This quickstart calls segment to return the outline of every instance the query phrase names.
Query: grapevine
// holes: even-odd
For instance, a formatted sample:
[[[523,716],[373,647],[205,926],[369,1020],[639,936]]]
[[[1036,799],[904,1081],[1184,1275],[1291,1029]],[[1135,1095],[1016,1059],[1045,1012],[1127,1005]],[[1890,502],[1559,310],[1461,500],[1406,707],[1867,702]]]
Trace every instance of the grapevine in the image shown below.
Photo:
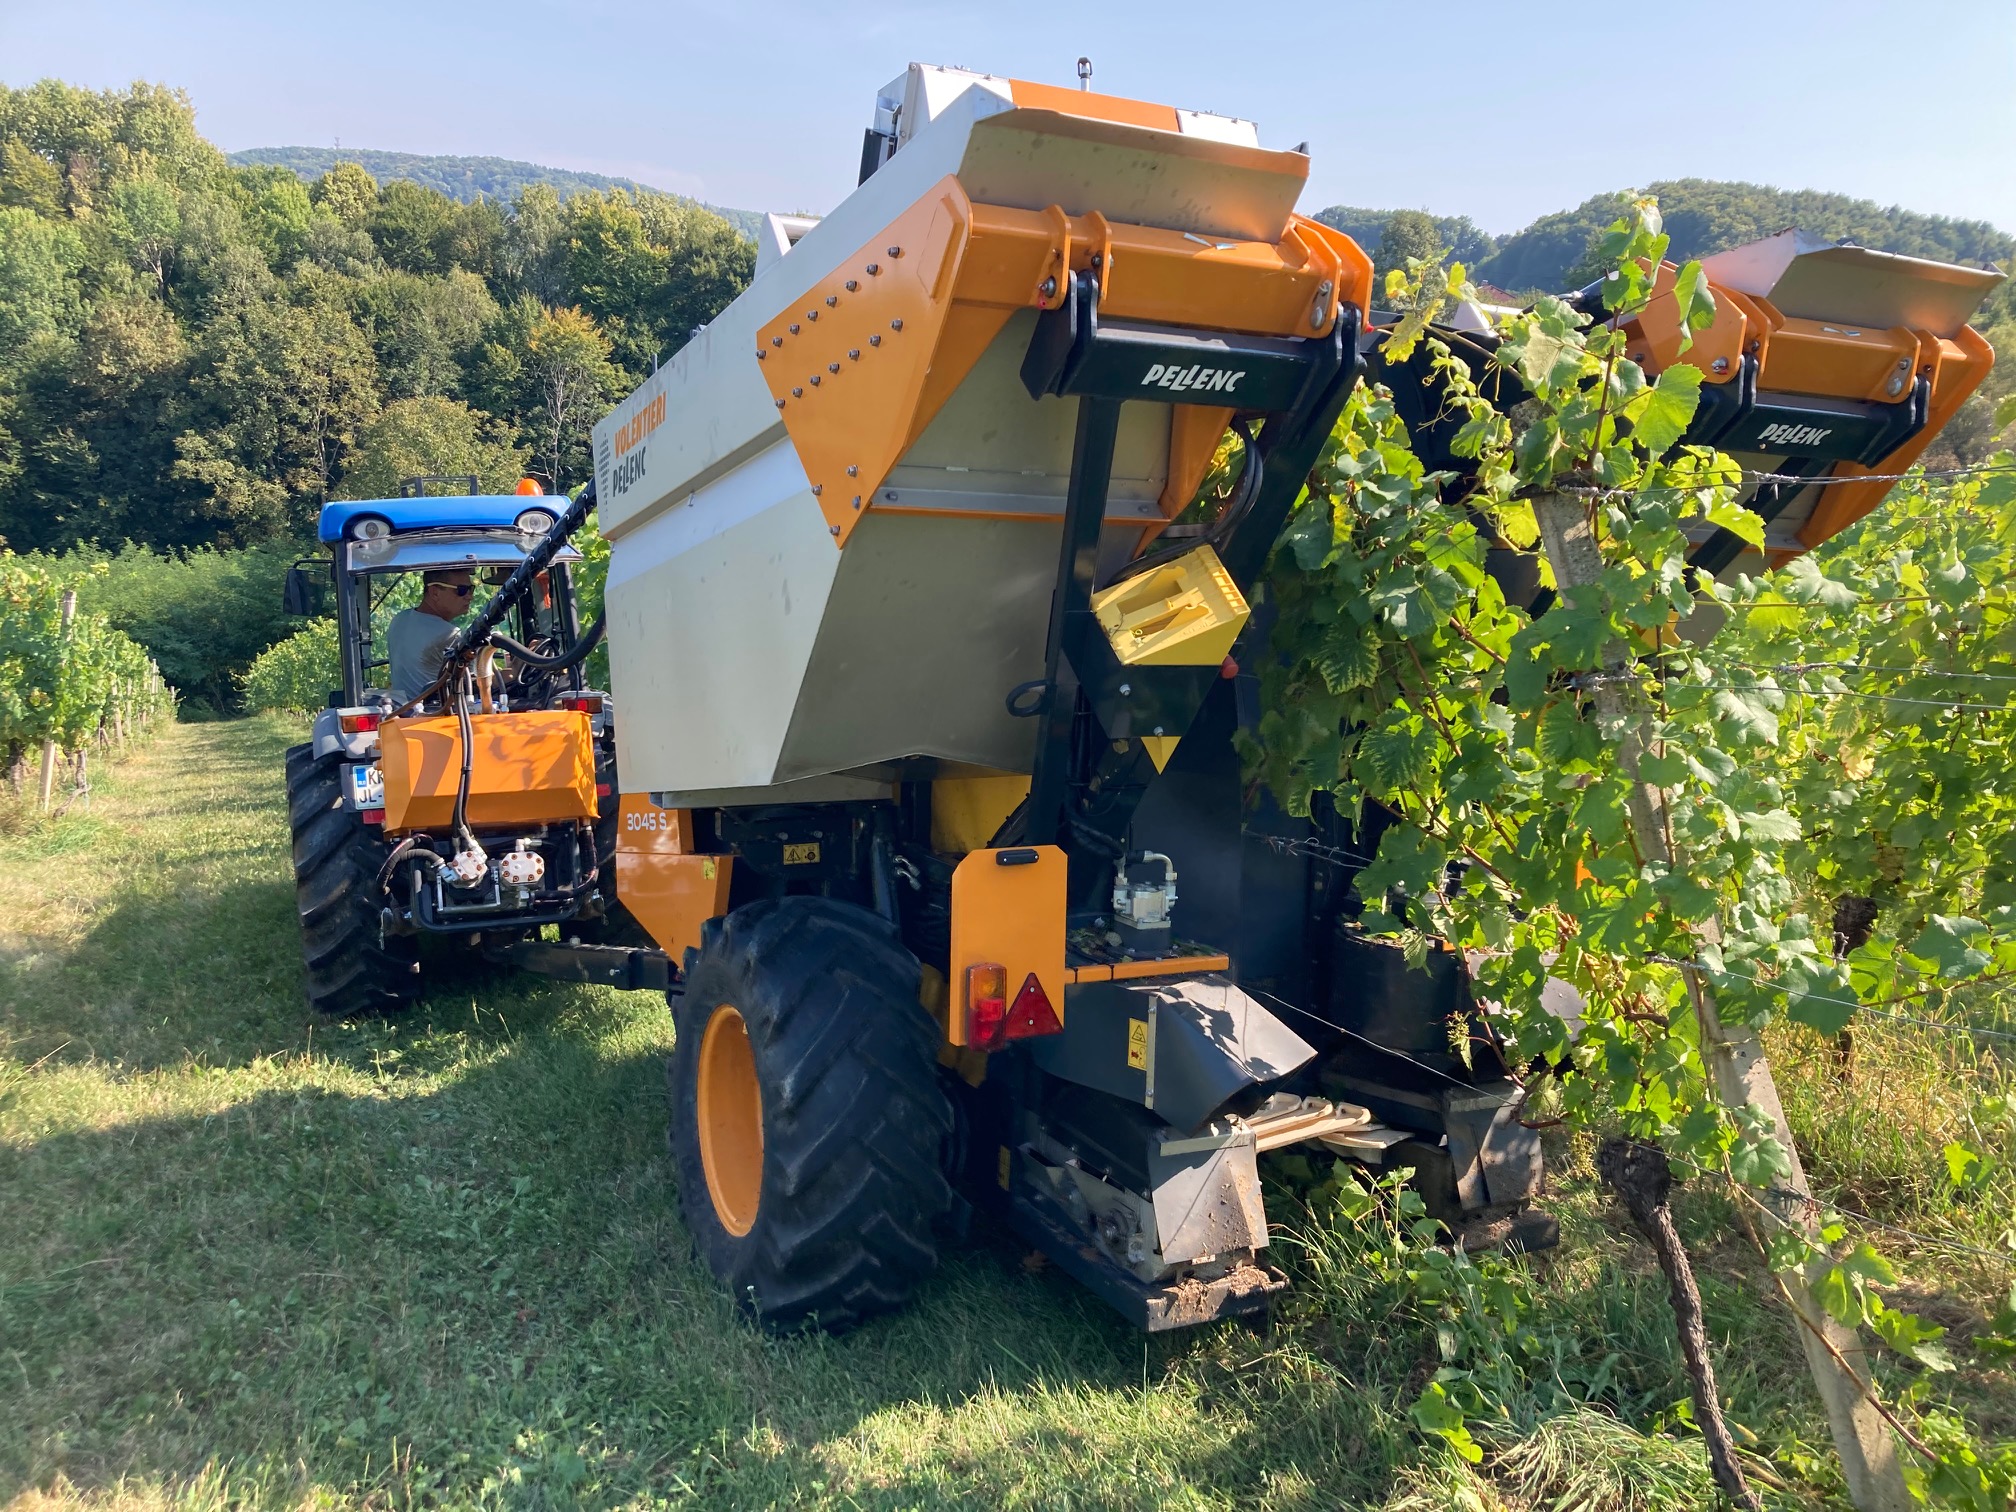
[[[140,645],[95,614],[79,613],[64,627],[62,611],[64,584],[45,570],[0,553],[0,761],[11,770],[30,751],[52,741],[61,752],[78,752],[93,743],[115,747],[139,738],[172,713],[173,697],[153,661]]]
[[[1930,1371],[1949,1367],[1939,1329],[1885,1299],[1897,1274],[1875,1250],[1786,1200],[1796,1169],[1777,1108],[1729,1098],[1716,1079],[1730,1040],[1782,1019],[1836,1034],[1864,1001],[1896,1004],[1971,977],[2016,971],[2016,880],[2007,861],[2009,720],[2016,718],[2008,474],[1988,469],[1935,504],[1920,484],[1890,506],[1924,515],[1900,549],[1865,527],[1832,552],[1730,587],[1689,571],[1689,534],[1724,528],[1761,547],[1763,524],[1739,502],[1742,472],[1728,457],[1680,443],[1697,404],[1702,375],[1682,361],[1652,379],[1627,356],[1619,323],[1646,303],[1666,245],[1654,203],[1641,199],[1602,243],[1604,319],[1550,298],[1500,324],[1495,351],[1457,350],[1434,333],[1439,311],[1473,294],[1461,270],[1418,259],[1389,277],[1388,299],[1404,313],[1384,338],[1388,360],[1425,359],[1454,421],[1463,474],[1427,471],[1386,388],[1360,388],[1278,548],[1266,589],[1276,615],[1260,670],[1264,717],[1245,750],[1252,778],[1304,816],[1320,794],[1377,847],[1355,881],[1361,928],[1423,953],[1436,940],[1466,952],[1489,1029],[1527,1074],[1528,1101],[1575,1127],[1613,1131],[1733,1184],[1803,1329],[1862,1329]],[[1911,1423],[1849,1373],[1909,1451],[1901,1473],[1915,1494],[1963,1507],[2001,1507],[2016,1484],[2016,1450],[1980,1451],[1945,1418]],[[1839,893],[1872,896],[1905,929],[1837,958],[1825,909]],[[1682,321],[1699,330],[1714,313],[1698,264],[1675,277]],[[1416,1412],[1461,1451],[1468,1446],[1453,1384],[1437,1379],[1437,1409]],[[1506,597],[1491,552],[1524,560],[1552,603]],[[1576,1027],[1541,1003],[1549,979],[1567,982],[1582,999]],[[1938,690],[1938,707],[1901,715],[1881,700]],[[2012,681],[1950,683],[1997,657]],[[1572,544],[1590,570],[1565,585],[1555,578]],[[1499,374],[1516,375],[1522,402],[1493,404]],[[1978,1347],[2012,1345],[2015,1310]]]

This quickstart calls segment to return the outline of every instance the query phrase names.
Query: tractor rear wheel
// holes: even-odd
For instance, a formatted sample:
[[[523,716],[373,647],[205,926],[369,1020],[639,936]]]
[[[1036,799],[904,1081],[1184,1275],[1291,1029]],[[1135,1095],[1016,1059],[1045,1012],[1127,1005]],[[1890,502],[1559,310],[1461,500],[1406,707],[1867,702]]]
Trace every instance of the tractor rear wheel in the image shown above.
[[[388,849],[357,812],[343,807],[339,753],[316,760],[309,744],[291,747],[286,754],[286,778],[293,865],[309,1007],[329,1020],[404,1009],[417,994],[420,982],[417,943],[412,937],[382,936],[377,876]]]
[[[938,1028],[918,1002],[920,968],[891,925],[864,909],[821,898],[795,896],[747,904],[710,928],[682,995],[675,998],[675,1046],[668,1065],[672,1149],[685,1219],[703,1261],[746,1311],[775,1332],[813,1326],[836,1332],[904,1304],[937,1263],[934,1227],[952,1201],[941,1161],[952,1113],[937,1079]]]

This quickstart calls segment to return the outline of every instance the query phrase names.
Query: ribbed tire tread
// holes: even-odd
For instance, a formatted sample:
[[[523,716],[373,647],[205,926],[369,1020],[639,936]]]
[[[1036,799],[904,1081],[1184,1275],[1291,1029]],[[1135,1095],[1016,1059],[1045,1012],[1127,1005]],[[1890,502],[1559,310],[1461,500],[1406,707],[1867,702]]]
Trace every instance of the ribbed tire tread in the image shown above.
[[[887,922],[864,909],[812,896],[750,903],[728,915],[707,941],[675,1009],[675,1049],[668,1063],[672,1148],[684,1214],[702,1259],[748,1313],[778,1333],[813,1326],[837,1333],[906,1303],[937,1263],[934,1225],[950,1206],[951,1191],[940,1164],[953,1117],[937,1077],[938,1028],[918,1002],[919,965]],[[700,1154],[695,1095],[700,1044],[708,1019],[721,1003],[738,1008],[747,1026],[763,1100],[764,1162],[756,1222],[745,1237],[730,1235],[715,1215]]]
[[[376,878],[387,848],[355,812],[342,808],[338,753],[316,760],[307,744],[290,747],[285,758],[292,859],[303,948],[305,986],[309,1007],[322,1018],[337,1019],[405,1009],[419,989],[417,945],[411,938],[393,937],[382,940]]]

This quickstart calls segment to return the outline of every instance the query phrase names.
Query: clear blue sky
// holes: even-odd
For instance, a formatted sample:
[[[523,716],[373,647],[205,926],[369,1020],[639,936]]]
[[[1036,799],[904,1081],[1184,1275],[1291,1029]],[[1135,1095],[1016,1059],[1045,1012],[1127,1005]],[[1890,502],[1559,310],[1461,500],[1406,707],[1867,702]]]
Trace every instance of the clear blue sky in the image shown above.
[[[1314,165],[1305,210],[1339,202],[1467,214],[1497,232],[1604,190],[1689,175],[1833,190],[2016,229],[2016,3],[2006,0],[1720,0],[1674,5],[1365,0],[1297,6],[1195,0],[1087,5],[844,3],[717,4],[426,0],[0,0],[0,80],[16,86],[48,74],[98,88],[148,78],[188,89],[205,133],[225,148],[332,143],[430,153],[485,154],[621,175],[740,208],[825,210],[850,188],[874,89],[916,59],[1068,84],[1078,55],[1091,55],[1102,90],[1257,119],[1268,146],[1311,142]],[[1614,18],[1636,11],[1652,24],[1652,42],[1615,46]]]

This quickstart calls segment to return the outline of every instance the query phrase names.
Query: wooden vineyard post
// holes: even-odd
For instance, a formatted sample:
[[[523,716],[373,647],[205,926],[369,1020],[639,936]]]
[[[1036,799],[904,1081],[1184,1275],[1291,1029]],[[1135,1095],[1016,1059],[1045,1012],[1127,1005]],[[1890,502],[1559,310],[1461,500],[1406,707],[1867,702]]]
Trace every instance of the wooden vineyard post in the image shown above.
[[[1866,1386],[1865,1350],[1856,1332],[1836,1322],[1814,1298],[1809,1286],[1794,1284],[1785,1289],[1798,1315],[1796,1330],[1825,1409],[1852,1501],[1861,1512],[1904,1512],[1915,1505],[1904,1482],[1893,1439]],[[1775,1222],[1817,1238],[1818,1217],[1758,1033],[1748,1023],[1724,1024],[1702,973],[1690,966],[1683,972],[1718,1095],[1732,1110],[1753,1104],[1767,1116],[1790,1173],[1762,1199]],[[1647,862],[1671,863],[1663,789],[1636,780],[1641,757],[1646,754],[1645,715],[1630,692],[1628,657],[1621,646],[1607,652],[1591,693],[1601,723],[1621,730],[1620,759],[1633,784],[1628,808],[1640,853]],[[1592,532],[1588,503],[1580,496],[1547,492],[1532,501],[1561,598],[1572,604],[1575,589],[1597,583],[1604,564]],[[1720,937],[1712,919],[1698,931],[1710,944]]]
[[[53,737],[44,741],[39,778],[39,810],[45,814],[51,805],[57,752],[56,742]],[[75,589],[63,592],[60,602],[59,638],[66,639],[74,618],[77,600]]]

